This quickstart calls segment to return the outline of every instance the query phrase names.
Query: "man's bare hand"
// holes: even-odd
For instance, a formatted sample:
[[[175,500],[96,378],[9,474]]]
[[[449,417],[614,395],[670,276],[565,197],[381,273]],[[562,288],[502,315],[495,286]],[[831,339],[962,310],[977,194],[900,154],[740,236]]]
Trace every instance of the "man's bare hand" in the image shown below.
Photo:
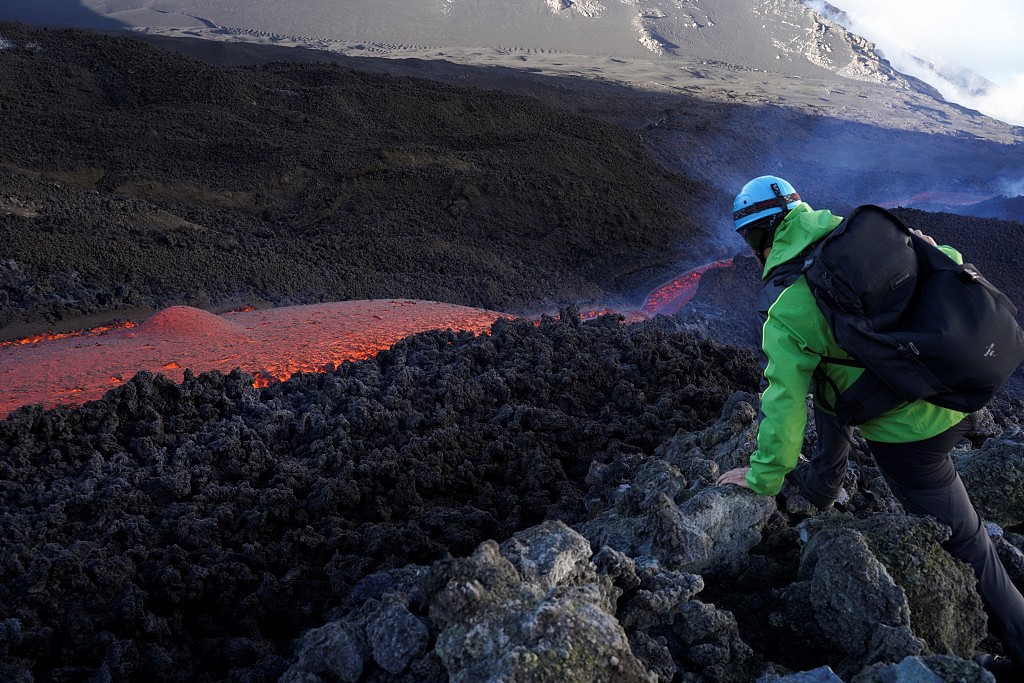
[[[731,484],[740,486],[748,489],[750,488],[745,477],[750,468],[748,467],[742,467],[733,469],[722,474],[716,481],[716,485]]]
[[[936,242],[930,235],[924,234],[921,230],[917,229],[912,229],[911,232],[921,238],[927,243],[933,246],[937,246]]]

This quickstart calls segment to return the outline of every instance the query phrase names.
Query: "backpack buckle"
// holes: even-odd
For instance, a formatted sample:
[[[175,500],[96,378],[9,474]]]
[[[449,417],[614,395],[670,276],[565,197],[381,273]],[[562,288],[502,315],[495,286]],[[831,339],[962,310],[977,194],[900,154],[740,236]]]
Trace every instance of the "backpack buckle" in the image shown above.
[[[920,356],[920,351],[912,341],[906,343],[908,344],[898,346],[898,350],[908,356],[912,355],[915,356]]]

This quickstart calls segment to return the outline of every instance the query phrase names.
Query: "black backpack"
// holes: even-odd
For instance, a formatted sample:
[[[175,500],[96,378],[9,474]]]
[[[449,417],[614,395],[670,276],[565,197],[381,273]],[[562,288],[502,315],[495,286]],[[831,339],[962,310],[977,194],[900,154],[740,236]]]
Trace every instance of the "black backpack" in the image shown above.
[[[802,269],[811,290],[838,343],[856,361],[826,357],[822,361],[865,367],[866,371],[832,405],[842,424],[860,424],[904,401],[925,400],[943,407],[972,413],[983,406],[1024,360],[1024,334],[1015,319],[1016,307],[971,264],[960,265],[910,231],[897,217],[876,205],[859,206],[805,255]]]

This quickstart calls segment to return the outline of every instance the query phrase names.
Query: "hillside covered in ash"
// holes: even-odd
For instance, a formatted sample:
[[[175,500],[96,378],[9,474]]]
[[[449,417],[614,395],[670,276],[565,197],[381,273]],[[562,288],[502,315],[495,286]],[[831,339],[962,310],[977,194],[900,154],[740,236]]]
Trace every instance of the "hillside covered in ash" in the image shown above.
[[[670,173],[654,162],[637,136],[617,127],[545,106],[533,98],[347,69],[331,63],[275,63],[249,68],[217,67],[133,40],[66,30],[33,30],[14,24],[0,24],[0,34],[13,46],[0,51],[0,244],[0,329],[16,323],[52,323],[86,314],[181,304],[215,308],[264,301],[277,305],[386,297],[419,298],[511,311],[583,300],[625,301],[677,273],[678,264],[697,257],[684,247],[709,237],[697,210],[716,195],[708,186]]]

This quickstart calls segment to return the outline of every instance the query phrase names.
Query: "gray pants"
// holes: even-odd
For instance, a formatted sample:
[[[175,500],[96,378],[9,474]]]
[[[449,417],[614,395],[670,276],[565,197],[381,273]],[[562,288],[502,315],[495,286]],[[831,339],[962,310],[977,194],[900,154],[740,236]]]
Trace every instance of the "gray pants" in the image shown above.
[[[991,631],[1002,640],[1007,654],[1020,666],[1024,667],[1024,598],[1009,578],[949,456],[950,449],[969,431],[970,423],[966,420],[943,433],[926,440],[901,444],[869,442],[876,462],[895,496],[909,514],[930,515],[951,528],[952,536],[945,545],[951,554],[971,566],[978,581],[978,590],[991,620]],[[819,439],[803,482],[811,497],[835,499],[842,485],[851,446],[852,428],[839,426],[832,416],[816,408],[814,418]]]

